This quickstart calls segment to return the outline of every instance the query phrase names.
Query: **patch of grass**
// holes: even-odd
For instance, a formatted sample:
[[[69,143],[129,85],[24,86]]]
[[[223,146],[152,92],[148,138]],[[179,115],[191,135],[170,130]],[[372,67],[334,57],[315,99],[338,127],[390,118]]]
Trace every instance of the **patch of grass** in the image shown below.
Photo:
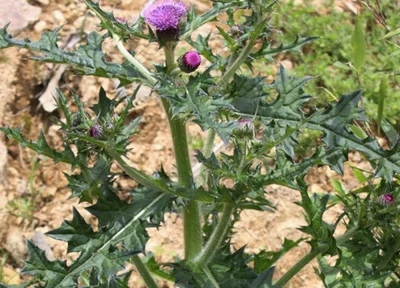
[[[33,186],[35,177],[35,172],[41,167],[39,162],[36,158],[32,163],[30,174],[28,180],[27,191],[20,197],[7,202],[6,207],[7,212],[17,217],[20,217],[30,223],[33,221],[33,213],[35,212],[38,200],[39,192],[35,191]]]
[[[354,28],[356,16],[350,13],[337,10],[332,3],[321,7],[328,11],[320,11],[313,5],[295,5],[291,2],[281,4],[281,9],[270,22],[277,29],[283,31],[281,39],[276,39],[277,42],[293,40],[298,35],[320,37],[311,44],[303,47],[303,53],[288,53],[283,56],[294,64],[294,70],[298,76],[311,75],[317,77],[306,86],[307,92],[315,98],[313,105],[323,106],[329,101],[337,100],[340,95],[359,89],[364,90],[364,97],[363,101],[367,113],[371,119],[375,120],[378,116],[379,84],[386,72],[398,70],[398,57],[389,56],[399,48],[387,41],[380,40],[386,33],[384,28],[377,23],[371,13],[364,6],[360,15],[360,20],[363,25],[366,41],[366,61],[361,72],[360,78],[361,86],[359,86],[357,75],[350,69],[342,69],[346,65],[352,61],[352,55],[351,38]],[[389,76],[388,96],[384,107],[383,116],[400,129],[400,77]],[[384,0],[383,5],[389,27],[395,28],[400,22],[400,15],[395,3]],[[265,63],[258,63],[260,69],[265,69]],[[340,62],[344,65],[336,65]]]

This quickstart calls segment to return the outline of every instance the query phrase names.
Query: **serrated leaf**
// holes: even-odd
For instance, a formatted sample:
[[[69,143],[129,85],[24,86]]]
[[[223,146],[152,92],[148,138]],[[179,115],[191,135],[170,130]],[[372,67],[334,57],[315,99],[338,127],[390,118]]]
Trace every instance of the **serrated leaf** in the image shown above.
[[[389,140],[391,149],[399,149],[395,147],[399,145],[399,135],[395,128],[387,121],[385,119],[381,124],[381,128],[388,139]]]
[[[109,99],[106,95],[106,93],[102,86],[100,87],[98,104],[97,103],[91,107],[91,109],[96,115],[99,119],[105,119],[108,114],[112,111],[111,108],[113,105],[113,101]]]
[[[350,127],[355,120],[360,121],[367,121],[368,119],[365,114],[358,106],[360,100],[362,95],[361,91],[356,91],[350,94],[342,96],[337,104],[330,104],[327,108],[317,111],[306,116],[302,111],[303,103],[307,101],[310,96],[305,94],[302,87],[311,78],[302,78],[298,79],[288,75],[284,68],[281,66],[277,76],[277,79],[272,87],[279,92],[278,98],[271,104],[261,102],[257,99],[242,99],[234,104],[234,107],[241,113],[250,117],[259,116],[267,128],[273,122],[279,123],[279,127],[284,128],[288,126],[294,128],[294,131],[304,128],[321,131],[324,133],[323,141],[327,144],[327,149],[334,149],[340,146],[342,150],[342,154],[348,149],[358,151],[364,154],[368,160],[376,165],[375,177],[382,177],[391,182],[394,173],[400,173],[400,155],[397,150],[397,146],[390,150],[383,150],[380,146],[376,139],[369,137],[362,139],[358,138],[350,131]],[[333,169],[339,173],[343,173],[343,168],[342,163]],[[334,165],[334,161],[327,161],[330,165]],[[338,156],[343,160],[343,155]]]
[[[23,147],[27,147],[32,150],[40,154],[48,157],[54,160],[54,162],[62,162],[70,164],[77,164],[77,159],[72,151],[68,145],[64,145],[64,150],[59,152],[51,148],[48,144],[42,131],[36,141],[32,141],[28,140],[23,137],[21,129],[15,129],[7,127],[0,127],[0,131],[7,135],[7,137],[16,141],[22,145]]]
[[[91,75],[109,78],[118,78],[123,86],[143,78],[133,65],[126,61],[122,64],[109,62],[105,60],[105,55],[101,49],[105,37],[95,32],[89,33],[87,40],[87,44],[79,46],[75,51],[64,51],[57,46],[58,34],[61,27],[51,32],[44,32],[39,41],[32,41],[28,39],[17,40],[7,33],[6,28],[0,29],[0,47],[5,48],[14,46],[40,52],[42,54],[31,58],[37,61],[57,63],[62,63],[72,65],[79,71],[86,75]]]
[[[59,287],[71,287],[75,286],[77,277],[65,282],[60,285],[65,276],[69,273],[65,261],[49,261],[46,257],[45,252],[41,250],[34,244],[28,240],[27,243],[29,254],[29,259],[25,263],[22,272],[39,277],[43,280],[48,288]]]
[[[277,286],[273,285],[273,276],[275,268],[276,267],[271,267],[259,274],[259,276],[250,284],[249,288],[278,288]]]
[[[305,239],[299,239],[295,241],[285,238],[281,249],[275,252],[267,251],[263,250],[258,253],[254,255],[254,271],[257,273],[264,273],[266,270],[275,268],[272,265],[278,261],[282,256],[292,249],[298,246],[298,244],[302,242]]]
[[[125,40],[133,36],[138,37],[144,39],[149,39],[149,36],[142,33],[141,28],[143,23],[141,23],[141,18],[138,19],[136,23],[132,26],[128,26],[127,24],[122,23],[116,19],[112,13],[108,13],[101,9],[98,2],[96,3],[90,0],[84,0],[85,4],[94,12],[95,12],[98,17],[101,21],[101,27],[108,30],[112,34],[118,35],[119,38]]]
[[[318,38],[319,37],[304,37],[296,36],[295,40],[291,43],[285,44],[287,43],[283,43],[276,47],[271,47],[271,45],[269,41],[264,41],[262,42],[262,46],[257,52],[253,53],[250,54],[251,58],[256,58],[265,57],[269,58],[275,55],[275,54],[287,51],[300,51],[302,46],[309,43],[314,40]]]

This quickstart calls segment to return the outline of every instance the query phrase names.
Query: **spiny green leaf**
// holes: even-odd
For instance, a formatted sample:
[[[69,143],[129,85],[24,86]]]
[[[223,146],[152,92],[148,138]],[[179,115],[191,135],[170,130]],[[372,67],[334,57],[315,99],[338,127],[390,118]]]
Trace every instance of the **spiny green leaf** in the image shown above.
[[[99,93],[99,98],[98,103],[97,103],[91,107],[91,109],[96,115],[99,119],[105,119],[106,117],[112,110],[111,108],[115,108],[113,106],[113,101],[109,99],[106,95],[106,94],[105,90],[101,87]]]
[[[32,150],[40,154],[48,157],[54,160],[54,162],[62,162],[70,164],[74,164],[77,165],[77,159],[71,149],[68,145],[64,145],[64,150],[59,152],[49,147],[45,138],[43,132],[41,132],[37,141],[32,141],[28,140],[23,137],[21,129],[15,129],[7,127],[0,127],[0,131],[7,135],[7,137],[16,141],[22,145],[23,147],[27,147]]]
[[[262,250],[254,256],[254,269],[256,273],[260,273],[270,268],[274,268],[271,266],[276,262],[285,254],[292,249],[298,246],[298,244],[302,242],[304,239],[300,239],[296,241],[294,241],[285,238],[281,249],[275,252],[268,251]]]
[[[49,261],[46,257],[45,252],[41,250],[34,244],[28,240],[27,242],[29,254],[29,259],[26,261],[22,272],[39,277],[45,282],[46,287],[52,288],[55,287],[71,287],[75,286],[76,282],[78,276],[74,277],[63,283],[61,283],[64,278],[68,273],[68,269],[65,261]]]
[[[348,95],[343,95],[336,104],[331,104],[326,108],[307,115],[302,110],[303,103],[307,101],[310,96],[305,94],[302,87],[311,78],[302,78],[298,79],[289,75],[281,65],[275,83],[271,86],[278,91],[279,95],[275,102],[270,104],[263,102],[256,98],[249,98],[234,102],[234,107],[242,113],[250,117],[259,116],[267,128],[272,121],[279,123],[279,127],[285,128],[287,126],[298,129],[305,128],[322,131],[324,134],[323,140],[327,145],[327,149],[334,149],[340,146],[343,152],[347,149],[361,152],[376,166],[375,177],[382,177],[387,180],[391,181],[394,173],[400,173],[400,155],[397,146],[390,150],[383,150],[378,143],[376,139],[369,137],[362,139],[358,138],[349,130],[354,120],[359,121],[367,121],[368,119],[362,110],[357,106],[362,95],[361,91],[356,91]],[[335,170],[340,172],[342,166],[337,166]]]
[[[93,11],[94,11],[101,21],[101,27],[107,30],[112,34],[118,35],[121,39],[125,40],[133,36],[145,39],[149,39],[148,35],[145,35],[141,30],[142,24],[142,18],[139,19],[133,26],[129,26],[119,21],[114,17],[113,13],[108,13],[101,9],[98,3],[88,0],[84,0],[85,4]]]
[[[87,40],[87,44],[79,46],[75,51],[65,51],[59,48],[57,44],[58,33],[61,27],[51,32],[44,32],[39,41],[32,41],[28,39],[17,40],[7,33],[6,28],[0,29],[0,48],[5,48],[14,46],[40,52],[42,54],[31,58],[34,60],[45,62],[72,64],[76,69],[86,75],[91,75],[109,78],[116,78],[121,81],[121,85],[125,85],[141,79],[141,75],[132,64],[126,61],[122,64],[109,62],[105,61],[105,55],[101,49],[105,37],[95,32],[89,33]]]
[[[318,38],[319,37],[303,37],[297,36],[293,42],[288,44],[284,43],[283,43],[279,46],[274,48],[272,47],[269,41],[264,41],[262,42],[262,46],[257,52],[253,53],[250,54],[251,58],[269,57],[267,58],[269,58],[278,53],[284,52],[287,51],[300,51],[302,46],[309,43],[314,40]]]

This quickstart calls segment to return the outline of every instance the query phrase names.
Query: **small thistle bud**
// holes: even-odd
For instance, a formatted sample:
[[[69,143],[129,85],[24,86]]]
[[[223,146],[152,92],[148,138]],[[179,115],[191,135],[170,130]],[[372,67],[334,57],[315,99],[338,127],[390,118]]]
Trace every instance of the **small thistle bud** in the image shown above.
[[[394,196],[390,194],[386,193],[382,195],[378,198],[378,202],[383,206],[388,206],[393,204],[395,200]]]
[[[92,126],[89,130],[89,135],[93,138],[100,138],[102,135],[102,127],[99,125],[96,125]]]
[[[186,73],[190,73],[196,70],[199,66],[201,62],[201,58],[200,54],[194,51],[190,51],[188,52],[187,52],[178,59],[179,68],[184,72]]]
[[[183,19],[187,13],[187,7],[183,2],[179,2],[171,0],[165,0],[160,3],[148,5],[143,9],[142,15],[147,23],[152,26],[156,28],[156,35],[158,40],[161,45],[164,45],[168,42],[174,41],[174,42],[179,40],[180,32],[180,24]]]
[[[254,125],[250,118],[242,118],[237,121],[238,125],[238,129],[243,130],[254,130]]]

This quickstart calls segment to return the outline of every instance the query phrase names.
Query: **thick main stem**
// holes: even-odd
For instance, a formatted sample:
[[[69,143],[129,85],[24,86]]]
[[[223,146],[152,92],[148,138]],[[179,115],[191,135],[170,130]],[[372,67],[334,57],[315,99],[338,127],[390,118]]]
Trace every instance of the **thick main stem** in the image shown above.
[[[186,129],[184,120],[174,117],[171,110],[170,104],[168,99],[163,98],[162,102],[168,118],[174,147],[179,184],[188,189],[192,188],[193,181],[192,172],[187,141]],[[194,200],[190,200],[183,210],[184,230],[185,259],[191,261],[200,253],[203,242],[203,238],[201,226],[201,221],[200,204]],[[174,57],[174,48],[172,43],[168,43],[171,45],[164,46],[164,50],[166,59],[166,68],[168,74],[175,68]]]

